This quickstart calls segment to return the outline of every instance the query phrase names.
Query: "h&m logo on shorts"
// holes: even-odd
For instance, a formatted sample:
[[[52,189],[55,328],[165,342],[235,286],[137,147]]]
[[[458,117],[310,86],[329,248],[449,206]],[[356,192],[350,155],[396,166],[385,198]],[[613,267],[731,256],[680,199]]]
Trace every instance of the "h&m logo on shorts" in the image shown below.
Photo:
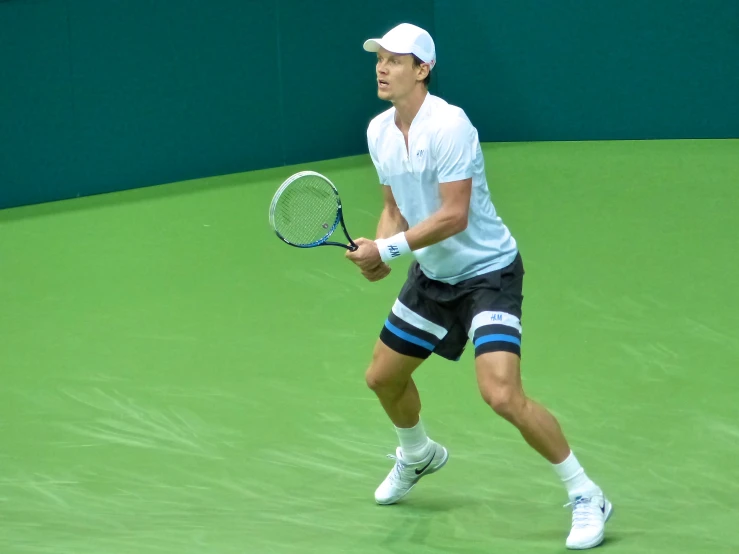
[[[400,251],[397,245],[389,245],[388,247],[391,257],[397,257],[400,255]]]

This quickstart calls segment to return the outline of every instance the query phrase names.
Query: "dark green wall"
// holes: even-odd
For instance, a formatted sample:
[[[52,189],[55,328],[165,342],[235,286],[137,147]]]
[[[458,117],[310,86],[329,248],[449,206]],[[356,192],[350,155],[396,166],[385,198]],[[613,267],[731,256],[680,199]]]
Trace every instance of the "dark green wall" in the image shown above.
[[[312,2],[301,0],[280,0],[279,36],[283,99],[281,128],[284,153],[283,161],[288,164],[366,153],[366,129],[371,117],[390,106],[376,99],[375,56],[361,49],[365,38],[380,36],[395,25],[409,19],[434,33],[433,0],[407,0],[386,10],[364,2],[335,0]]]
[[[368,119],[386,107],[375,98],[373,56],[362,51],[361,42],[406,19],[428,28],[436,38],[439,61],[432,90],[466,109],[486,141],[739,137],[739,2],[735,0],[621,0],[541,2],[537,0],[410,0],[390,7],[343,0],[135,0],[7,0],[0,3],[0,208],[366,152],[365,132]]]
[[[739,0],[558,0],[550,3],[537,0],[435,0],[436,38],[445,51],[439,55],[440,88],[446,99],[465,108],[485,141],[594,140],[607,139],[739,138]]]
[[[362,9],[367,6],[341,0],[321,0],[320,4],[298,0],[11,0],[0,3],[0,208],[300,162],[358,154],[366,150],[366,124],[384,106],[375,96],[373,56],[361,50],[362,40],[409,18],[433,30],[432,0],[408,0],[388,15],[388,10]]]

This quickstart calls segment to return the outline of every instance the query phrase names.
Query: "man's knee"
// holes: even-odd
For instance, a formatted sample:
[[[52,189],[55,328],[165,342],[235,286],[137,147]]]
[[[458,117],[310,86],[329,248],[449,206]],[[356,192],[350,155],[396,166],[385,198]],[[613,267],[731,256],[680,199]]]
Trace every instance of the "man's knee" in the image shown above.
[[[518,419],[521,412],[525,407],[526,399],[521,385],[518,358],[508,353],[496,353],[492,355],[487,354],[479,357],[476,361],[476,366],[479,389],[483,399],[497,414],[509,421],[514,422]]]
[[[498,415],[509,421],[514,422],[517,420],[520,413],[525,404],[525,398],[522,392],[510,386],[501,386],[499,387],[481,387],[481,393],[484,400]]]
[[[401,380],[396,376],[391,374],[377,367],[373,361],[370,365],[365,374],[365,380],[367,385],[372,391],[377,392],[385,390],[399,386]]]

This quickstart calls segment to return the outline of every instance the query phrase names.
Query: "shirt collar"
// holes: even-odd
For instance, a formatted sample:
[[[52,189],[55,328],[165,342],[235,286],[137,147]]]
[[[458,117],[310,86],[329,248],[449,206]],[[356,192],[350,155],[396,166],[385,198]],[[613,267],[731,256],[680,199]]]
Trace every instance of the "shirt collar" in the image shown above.
[[[432,97],[431,93],[427,92],[426,96],[414,120],[420,120],[428,116],[430,112],[431,108],[432,101]]]
[[[419,122],[429,116],[431,111],[432,105],[432,97],[431,93],[427,92],[426,96],[419,110],[411,123],[411,127]],[[399,130],[396,123],[396,113],[394,110],[393,115],[393,127],[397,130]]]

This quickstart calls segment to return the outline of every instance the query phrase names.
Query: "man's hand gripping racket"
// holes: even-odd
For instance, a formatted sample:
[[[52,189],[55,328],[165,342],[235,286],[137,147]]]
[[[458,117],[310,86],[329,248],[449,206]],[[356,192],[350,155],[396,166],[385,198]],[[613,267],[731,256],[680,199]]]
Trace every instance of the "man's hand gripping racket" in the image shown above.
[[[376,242],[362,237],[355,242],[350,236],[344,223],[342,205],[338,190],[328,178],[316,172],[310,171],[303,171],[290,176],[277,190],[270,205],[269,218],[270,224],[278,237],[286,244],[300,248],[310,248],[327,245],[343,247],[347,250],[346,257],[356,264],[367,279],[376,282],[390,274],[390,267],[382,262]],[[340,224],[349,244],[329,240]]]

